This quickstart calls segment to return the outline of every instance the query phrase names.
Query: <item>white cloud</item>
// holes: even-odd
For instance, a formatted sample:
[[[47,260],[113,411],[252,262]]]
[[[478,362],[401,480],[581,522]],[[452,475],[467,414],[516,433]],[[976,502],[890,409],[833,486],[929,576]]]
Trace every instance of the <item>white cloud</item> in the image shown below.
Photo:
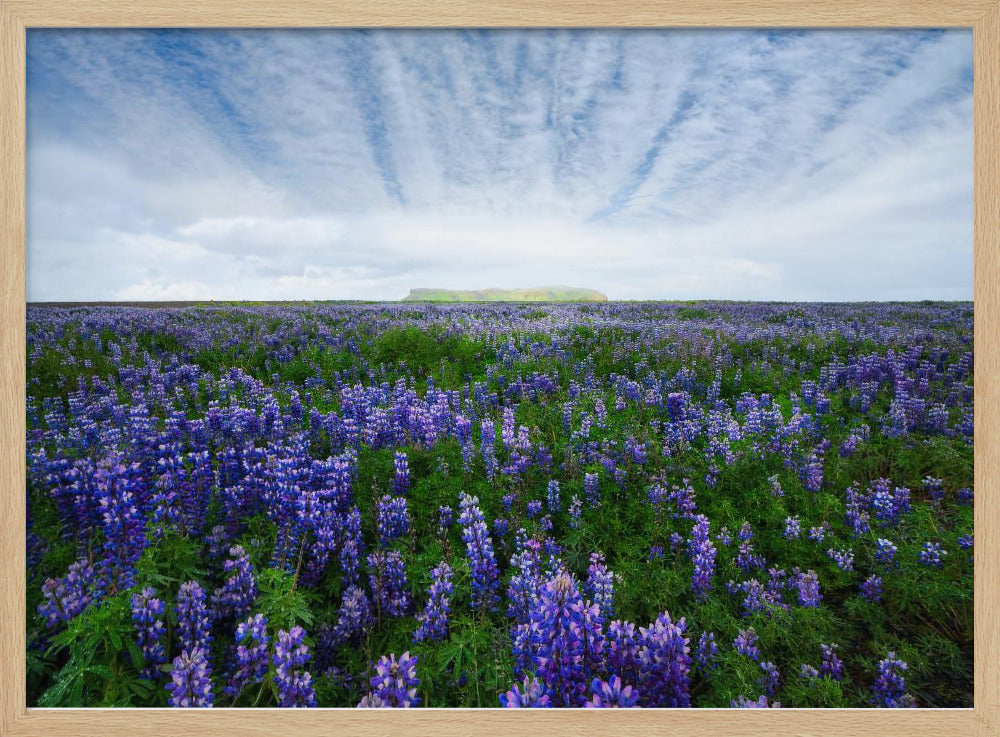
[[[565,283],[601,289],[618,298],[743,298],[766,299],[972,298],[972,44],[968,31],[821,31],[776,33],[724,31],[291,31],[245,32],[33,31],[29,32],[28,299],[398,298],[415,286],[485,287]]]

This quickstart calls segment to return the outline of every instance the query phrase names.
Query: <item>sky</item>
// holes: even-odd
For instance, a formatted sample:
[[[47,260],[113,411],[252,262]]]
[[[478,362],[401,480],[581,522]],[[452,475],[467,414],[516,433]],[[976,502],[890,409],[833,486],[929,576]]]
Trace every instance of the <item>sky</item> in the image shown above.
[[[599,289],[613,299],[881,300],[973,299],[973,47],[971,30],[399,30],[28,30],[27,280],[29,301],[268,299],[399,299],[416,287],[473,288],[563,285]]]

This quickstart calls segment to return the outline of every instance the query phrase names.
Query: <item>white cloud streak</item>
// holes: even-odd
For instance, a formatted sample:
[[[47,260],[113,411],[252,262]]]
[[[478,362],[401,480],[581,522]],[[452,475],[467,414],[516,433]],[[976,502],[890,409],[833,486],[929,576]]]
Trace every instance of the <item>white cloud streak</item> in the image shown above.
[[[557,283],[599,288],[616,298],[845,299],[967,299],[972,297],[972,38],[967,31],[578,31],[33,31],[29,31],[28,292],[32,301],[118,299],[396,299],[419,285],[472,288]]]

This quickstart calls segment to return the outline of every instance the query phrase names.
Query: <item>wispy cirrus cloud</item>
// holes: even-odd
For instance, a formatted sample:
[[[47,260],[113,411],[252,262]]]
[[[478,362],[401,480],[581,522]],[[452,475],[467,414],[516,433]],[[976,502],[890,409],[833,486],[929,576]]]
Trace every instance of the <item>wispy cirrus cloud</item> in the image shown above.
[[[565,30],[489,31],[415,30],[163,31],[30,30],[28,38],[28,281],[31,300],[171,298],[398,298],[415,286],[475,287],[567,283],[599,288],[618,298],[881,299],[890,298],[972,298],[972,36],[968,31],[569,31]]]

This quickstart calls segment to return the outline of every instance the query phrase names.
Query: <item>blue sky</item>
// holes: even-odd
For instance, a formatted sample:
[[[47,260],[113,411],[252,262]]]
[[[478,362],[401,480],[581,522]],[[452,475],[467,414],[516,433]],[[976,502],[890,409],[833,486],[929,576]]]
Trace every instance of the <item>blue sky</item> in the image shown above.
[[[613,298],[839,300],[973,298],[973,52],[971,31],[392,30],[182,31],[29,30],[28,35],[28,300],[239,299],[399,299],[412,287],[485,288],[563,284],[600,289]]]

